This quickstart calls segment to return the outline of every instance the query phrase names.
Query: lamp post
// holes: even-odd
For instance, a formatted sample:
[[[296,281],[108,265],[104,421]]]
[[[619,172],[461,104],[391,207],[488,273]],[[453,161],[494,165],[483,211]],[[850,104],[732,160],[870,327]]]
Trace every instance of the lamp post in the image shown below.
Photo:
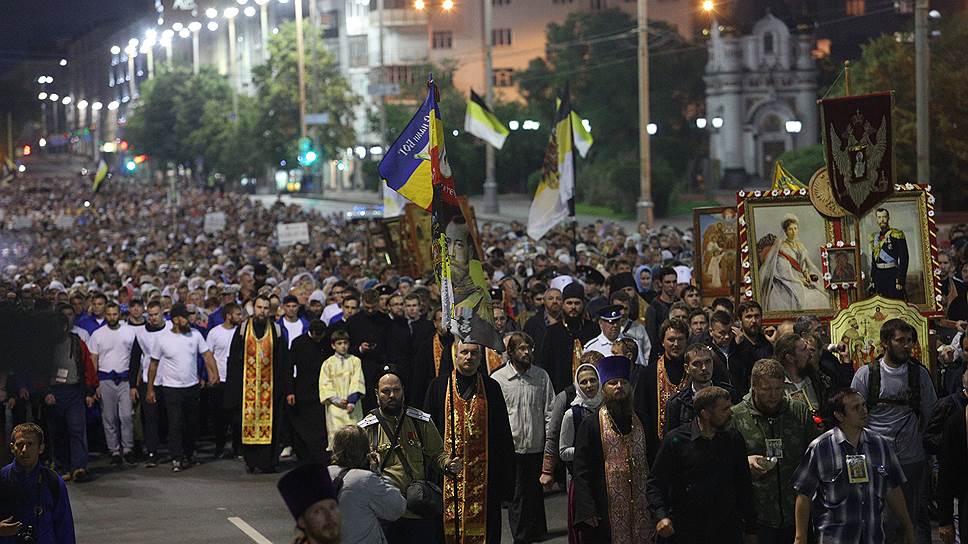
[[[305,67],[305,52],[303,36],[302,5],[302,0],[297,0],[294,2],[295,10],[295,24],[297,56],[298,86],[299,112],[300,138],[305,138],[307,135],[306,112],[306,102],[305,79],[304,73]]]
[[[199,71],[200,58],[199,51],[199,32],[202,26],[200,22],[194,21],[187,26],[192,35],[193,70],[193,75],[198,75]]]
[[[238,110],[238,77],[236,53],[237,43],[235,23],[235,18],[239,12],[238,8],[231,6],[223,10],[223,15],[228,21],[227,31],[229,43],[229,78],[231,83],[232,93],[233,120],[237,118]]]
[[[916,138],[917,182],[923,184],[930,184],[930,155],[929,138],[930,132],[929,125],[930,121],[929,106],[929,76],[930,54],[928,39],[928,22],[929,0],[916,0],[915,11],[915,63],[916,75]]]
[[[481,0],[483,11],[483,43],[485,52],[484,75],[486,96],[485,101],[490,108],[493,102],[493,11],[492,0]],[[484,187],[484,212],[492,214],[499,214],[498,187],[495,178],[495,150],[492,145],[485,143],[486,162]]]
[[[654,223],[654,204],[652,200],[652,190],[650,148],[648,129],[650,113],[649,108],[649,63],[648,40],[648,0],[638,0],[638,10],[637,14],[638,34],[639,129],[640,147],[640,194],[637,206],[637,221],[644,221],[650,229]]]
[[[267,7],[269,0],[256,0],[256,2],[260,7],[260,23],[262,52],[262,58],[263,62],[267,62],[269,59],[268,44],[268,9]]]

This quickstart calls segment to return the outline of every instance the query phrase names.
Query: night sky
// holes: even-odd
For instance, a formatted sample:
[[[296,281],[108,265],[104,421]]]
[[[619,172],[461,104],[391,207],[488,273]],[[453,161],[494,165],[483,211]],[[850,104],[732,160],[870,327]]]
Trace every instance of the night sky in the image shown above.
[[[154,0],[0,0],[0,75],[23,60],[59,59],[63,50],[63,45],[72,38],[91,30],[99,24],[113,21],[126,21],[133,17],[152,13],[154,9]]]

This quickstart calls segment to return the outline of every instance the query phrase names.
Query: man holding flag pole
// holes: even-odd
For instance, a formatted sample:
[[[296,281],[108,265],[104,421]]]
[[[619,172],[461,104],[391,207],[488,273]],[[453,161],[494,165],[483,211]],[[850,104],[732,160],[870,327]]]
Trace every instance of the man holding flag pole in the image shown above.
[[[464,469],[460,474],[447,476],[444,483],[443,502],[444,537],[447,543],[492,544],[501,541],[501,502],[510,499],[513,491],[514,476],[506,460],[513,458],[514,450],[506,405],[499,385],[479,370],[484,346],[503,353],[504,344],[494,325],[486,279],[471,227],[461,211],[447,158],[437,88],[431,75],[427,97],[410,122],[389,148],[378,169],[387,186],[432,214],[435,273],[440,286],[443,325],[455,335],[455,370],[449,375],[438,376],[430,385],[424,407],[431,415],[437,428],[444,430],[444,443],[451,448],[451,457],[462,458]]]

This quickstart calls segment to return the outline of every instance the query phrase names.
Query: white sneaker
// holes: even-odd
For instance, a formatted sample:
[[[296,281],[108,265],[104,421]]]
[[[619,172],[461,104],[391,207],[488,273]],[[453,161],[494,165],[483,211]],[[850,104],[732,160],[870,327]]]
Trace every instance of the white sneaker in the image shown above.
[[[293,450],[291,446],[286,446],[282,451],[280,455],[280,459],[287,459],[291,457],[293,453]]]

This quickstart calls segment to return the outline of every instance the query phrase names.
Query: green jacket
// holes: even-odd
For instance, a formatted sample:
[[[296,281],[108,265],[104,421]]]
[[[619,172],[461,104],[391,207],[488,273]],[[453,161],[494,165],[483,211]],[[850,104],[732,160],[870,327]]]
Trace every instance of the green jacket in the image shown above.
[[[807,406],[802,402],[784,398],[779,413],[772,417],[766,417],[755,408],[750,391],[740,403],[732,407],[732,424],[744,438],[748,455],[758,455],[767,456],[767,439],[780,439],[782,456],[776,455],[777,465],[762,476],[753,475],[753,488],[758,524],[774,528],[786,528],[795,526],[794,510],[796,494],[792,486],[794,474],[808,446],[819,433]]]

